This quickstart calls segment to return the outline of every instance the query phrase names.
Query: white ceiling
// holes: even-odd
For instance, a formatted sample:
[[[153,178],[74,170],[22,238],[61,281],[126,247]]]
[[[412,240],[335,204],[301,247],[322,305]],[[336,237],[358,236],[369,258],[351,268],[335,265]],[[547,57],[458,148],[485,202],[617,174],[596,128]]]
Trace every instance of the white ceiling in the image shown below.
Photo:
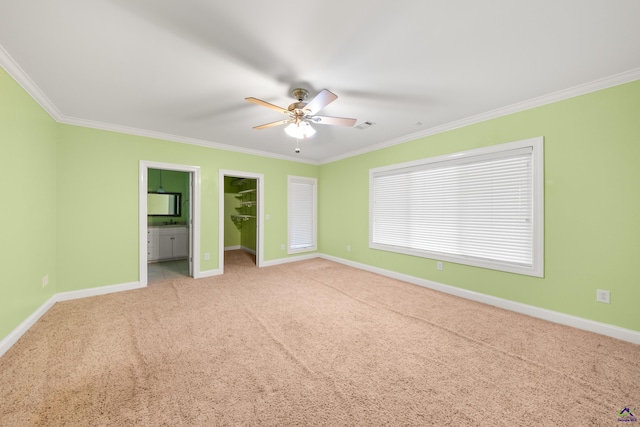
[[[58,121],[299,160],[314,163],[321,163],[410,139],[467,122],[604,86],[640,78],[640,1],[636,0],[440,0],[398,0],[394,2],[362,0],[326,0],[319,2],[279,2],[260,0],[218,1],[208,0],[0,0],[0,62]],[[316,125],[316,136],[300,142],[301,154],[294,154],[295,140],[285,135],[283,126],[253,131],[254,126],[282,119],[278,112],[244,101],[250,95],[286,108],[293,100],[289,92],[295,87],[305,87],[313,94],[326,87],[340,97],[320,112],[325,115],[357,118],[357,125],[368,120],[376,124],[365,130]]]

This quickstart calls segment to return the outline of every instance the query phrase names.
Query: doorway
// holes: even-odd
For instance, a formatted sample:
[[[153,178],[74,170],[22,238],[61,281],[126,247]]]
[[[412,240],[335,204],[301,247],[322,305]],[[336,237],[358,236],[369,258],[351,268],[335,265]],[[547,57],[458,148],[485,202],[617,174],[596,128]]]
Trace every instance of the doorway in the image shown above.
[[[240,251],[253,257],[256,266],[260,267],[264,264],[263,243],[264,216],[263,197],[263,175],[240,171],[220,170],[219,179],[219,273],[224,274],[225,252]]]
[[[147,279],[149,284],[192,276],[192,271],[189,260],[189,250],[190,240],[188,232],[191,218],[190,211],[190,177],[188,172],[148,168],[148,198],[147,213],[148,235],[147,243],[148,267]]]
[[[140,246],[139,273],[140,283],[146,285],[155,281],[186,276],[197,278],[199,273],[199,250],[200,172],[199,167],[147,161],[140,161],[139,214]]]

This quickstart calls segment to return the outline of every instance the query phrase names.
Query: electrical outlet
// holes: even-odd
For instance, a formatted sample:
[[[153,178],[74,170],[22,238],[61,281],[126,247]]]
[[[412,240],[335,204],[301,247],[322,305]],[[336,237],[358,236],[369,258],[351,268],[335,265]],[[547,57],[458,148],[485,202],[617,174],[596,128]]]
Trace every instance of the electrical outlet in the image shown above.
[[[443,270],[443,263],[441,262],[437,262],[437,270]]]
[[[349,245],[348,244],[346,248],[347,252],[350,252],[351,250],[351,246]]]
[[[210,253],[204,253],[204,260],[210,260]]]
[[[285,250],[285,244],[281,244],[281,245],[280,249],[283,250]]]
[[[46,275],[42,278],[42,286],[43,288],[47,286],[49,282],[48,274]]]
[[[597,302],[605,303],[609,304],[610,302],[610,291],[606,290],[602,290],[598,289],[597,292]]]

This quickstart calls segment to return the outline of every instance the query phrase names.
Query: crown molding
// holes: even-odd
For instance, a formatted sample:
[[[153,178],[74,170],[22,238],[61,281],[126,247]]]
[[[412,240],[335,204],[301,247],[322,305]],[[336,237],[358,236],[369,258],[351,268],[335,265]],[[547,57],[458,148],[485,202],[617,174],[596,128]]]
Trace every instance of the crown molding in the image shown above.
[[[29,77],[26,73],[4,48],[1,44],[0,47],[0,65],[36,102],[55,120],[59,122],[63,116],[57,108]]]
[[[297,157],[276,154],[264,151],[245,148],[204,140],[180,136],[101,122],[77,118],[64,115],[44,93],[31,79],[28,75],[0,44],[0,65],[35,101],[58,123],[102,130],[181,143],[252,155],[315,165],[320,165],[319,161],[302,159]]]
[[[199,139],[174,135],[161,132],[152,131],[118,125],[95,121],[64,116],[59,122],[64,124],[115,132],[125,134],[193,145],[240,153],[289,161],[293,161],[297,163],[306,163],[316,165],[321,164],[317,161],[301,159],[297,157],[282,155],[264,151],[246,148]]]
[[[542,106],[616,86],[634,81],[640,80],[640,67],[628,71],[572,87],[503,107],[458,120],[376,144],[363,149],[351,151],[342,155],[324,159],[320,163],[321,165],[353,157],[396,145],[460,128],[493,119]]]
[[[634,69],[548,94],[444,124],[396,138],[361,149],[348,152],[341,155],[319,160],[307,160],[297,157],[276,154],[264,151],[244,148],[216,142],[185,137],[94,121],[65,116],[57,108],[30,78],[20,66],[0,44],[0,64],[15,81],[27,91],[38,104],[55,120],[60,123],[170,141],[200,146],[222,150],[314,165],[322,165],[364,154],[381,149],[460,128],[571,98],[638,80],[640,80],[640,68]]]

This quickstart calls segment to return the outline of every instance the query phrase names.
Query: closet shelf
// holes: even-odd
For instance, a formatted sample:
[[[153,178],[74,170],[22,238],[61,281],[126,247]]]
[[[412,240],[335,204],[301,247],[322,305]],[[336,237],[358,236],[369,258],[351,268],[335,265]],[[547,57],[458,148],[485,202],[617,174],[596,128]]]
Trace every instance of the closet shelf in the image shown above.
[[[231,180],[231,185],[238,186],[243,186],[251,181],[251,179],[247,178],[239,178],[232,181]]]
[[[231,215],[232,220],[235,221],[247,221],[252,218],[256,218],[256,216],[250,215]]]
[[[257,199],[257,188],[246,188],[249,187],[254,187],[256,181],[251,179],[239,179],[232,183],[242,189],[234,196],[238,201],[239,206],[234,207],[238,212],[235,214],[231,215],[231,219],[238,227],[242,227],[245,222],[256,218],[256,208],[258,204]]]

